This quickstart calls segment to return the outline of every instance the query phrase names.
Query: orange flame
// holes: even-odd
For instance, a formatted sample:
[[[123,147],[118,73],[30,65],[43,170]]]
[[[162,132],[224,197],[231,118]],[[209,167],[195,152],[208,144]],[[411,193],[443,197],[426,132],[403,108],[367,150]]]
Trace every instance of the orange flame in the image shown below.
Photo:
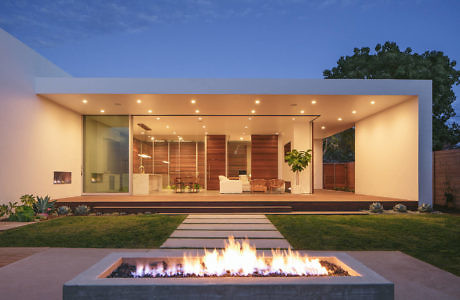
[[[205,250],[205,254],[200,257],[184,255],[181,265],[173,265],[164,270],[162,265],[152,268],[148,265],[138,265],[136,271],[132,274],[136,277],[141,277],[147,275],[155,277],[172,276],[178,275],[187,276],[222,276],[226,275],[241,276],[260,275],[258,276],[285,275],[305,276],[312,275],[328,275],[328,271],[320,263],[319,259],[312,259],[308,257],[290,249],[286,251],[276,250],[272,250],[272,257],[265,257],[264,255],[258,256],[256,252],[256,248],[251,246],[247,238],[241,242],[235,241],[234,237],[230,236],[226,242],[223,250],[219,251],[215,249],[212,251]]]

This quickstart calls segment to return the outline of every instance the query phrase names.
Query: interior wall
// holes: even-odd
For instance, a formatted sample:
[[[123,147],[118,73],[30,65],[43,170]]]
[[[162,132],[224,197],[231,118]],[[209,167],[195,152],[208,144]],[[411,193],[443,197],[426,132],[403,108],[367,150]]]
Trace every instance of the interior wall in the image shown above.
[[[314,139],[313,144],[313,160],[314,166],[313,170],[314,174],[314,189],[323,189],[323,140],[321,139]]]
[[[413,200],[418,200],[418,128],[418,101],[415,97],[410,100],[366,118],[356,123],[355,138],[355,167],[356,193],[361,194]]]
[[[80,195],[82,183],[81,178],[82,156],[82,123],[80,115],[43,98],[36,96],[34,88],[34,81],[36,76],[48,77],[61,77],[69,75],[0,28],[0,157],[1,161],[0,176],[0,203],[6,203],[10,201],[19,201],[20,196],[27,193],[42,195],[49,195],[53,198],[59,198]],[[53,184],[53,171],[67,171],[72,172],[72,184]]]

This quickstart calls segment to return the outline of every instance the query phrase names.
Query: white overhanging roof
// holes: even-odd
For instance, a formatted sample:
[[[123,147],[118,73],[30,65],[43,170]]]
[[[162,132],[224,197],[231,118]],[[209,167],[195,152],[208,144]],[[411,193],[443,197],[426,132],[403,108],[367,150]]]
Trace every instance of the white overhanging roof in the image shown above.
[[[169,79],[141,78],[48,78],[40,77],[35,79],[35,90],[37,94],[83,115],[99,115],[102,109],[106,115],[128,114],[145,116],[150,115],[162,116],[181,115],[205,116],[216,115],[278,115],[299,116],[297,120],[315,121],[315,137],[325,137],[350,127],[360,120],[388,108],[418,96],[421,92],[431,88],[431,81],[423,80],[360,80],[344,79],[337,80],[327,79]],[[193,98],[196,102],[190,103]],[[272,131],[278,131],[274,127]],[[257,99],[260,103],[256,104]]]

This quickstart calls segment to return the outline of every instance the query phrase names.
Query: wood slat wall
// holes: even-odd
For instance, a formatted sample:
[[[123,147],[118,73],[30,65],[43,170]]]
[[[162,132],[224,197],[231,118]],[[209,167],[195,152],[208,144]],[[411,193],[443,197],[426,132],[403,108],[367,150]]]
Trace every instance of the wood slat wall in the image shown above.
[[[449,191],[449,186],[451,190],[450,193],[454,194],[454,204],[456,208],[460,207],[460,149],[455,149],[451,150],[433,151],[433,203],[437,205],[446,205],[446,198],[445,193]]]
[[[237,142],[228,142],[227,148],[228,166],[227,170],[229,177],[237,177],[239,174],[239,170],[247,170],[247,142],[241,142],[235,141]]]
[[[323,183],[324,189],[346,188],[351,190],[355,189],[355,162],[349,162],[347,163],[323,163]]]
[[[278,135],[251,135],[251,169],[252,179],[273,179],[278,178]]]
[[[205,143],[203,142],[198,142],[198,182],[204,190],[205,184]]]
[[[219,190],[219,182],[218,175],[225,175],[225,155],[225,146],[226,140],[225,135],[207,135],[207,170],[208,168],[207,177],[207,190]]]
[[[157,174],[168,174],[168,164],[163,162],[168,162],[168,143],[164,141],[159,142],[155,141],[154,146],[154,173]]]

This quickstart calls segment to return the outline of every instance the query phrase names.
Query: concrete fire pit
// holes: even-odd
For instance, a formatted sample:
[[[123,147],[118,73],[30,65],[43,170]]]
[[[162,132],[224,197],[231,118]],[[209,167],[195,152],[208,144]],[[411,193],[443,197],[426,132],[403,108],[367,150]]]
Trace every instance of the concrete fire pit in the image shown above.
[[[63,291],[64,300],[83,299],[235,299],[303,299],[307,298],[320,299],[394,299],[394,285],[358,261],[343,253],[331,252],[315,252],[299,251],[300,253],[332,263],[347,271],[350,276],[319,276],[277,277],[206,277],[172,278],[106,278],[110,274],[124,262],[138,259],[143,261],[164,258],[181,258],[184,252],[190,253],[190,251],[174,250],[153,250],[142,253],[112,253],[90,268],[64,284]],[[271,251],[261,251],[257,253],[264,253],[267,258],[271,255]],[[202,255],[204,251],[196,251],[196,255]]]

